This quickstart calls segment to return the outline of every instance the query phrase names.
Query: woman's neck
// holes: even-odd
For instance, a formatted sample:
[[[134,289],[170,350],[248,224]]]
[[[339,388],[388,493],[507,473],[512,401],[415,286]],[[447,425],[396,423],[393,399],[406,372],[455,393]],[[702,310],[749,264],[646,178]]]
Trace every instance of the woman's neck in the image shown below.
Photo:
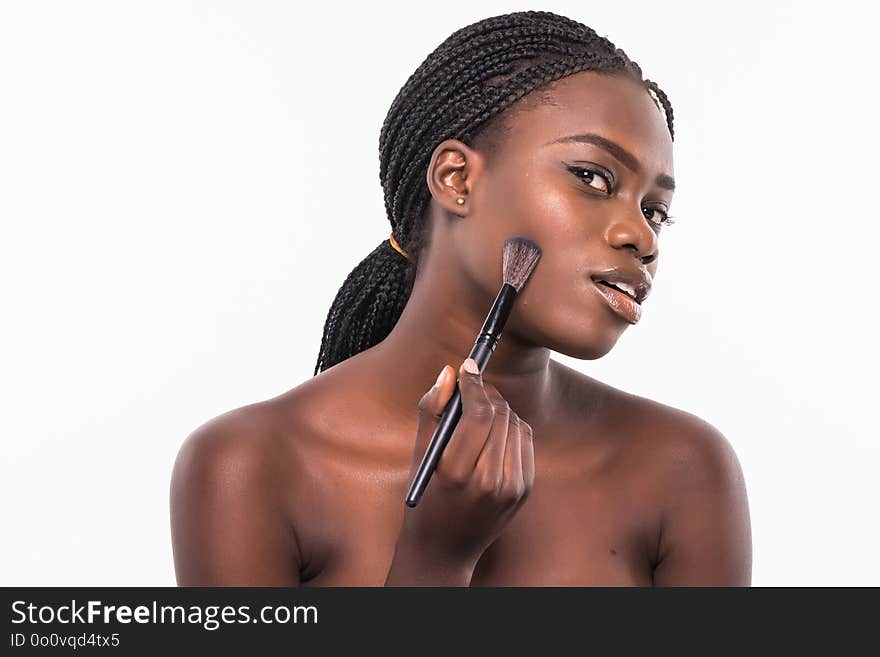
[[[457,373],[459,365],[468,355],[495,297],[475,300],[474,287],[442,267],[430,266],[421,272],[399,321],[385,339],[364,353],[366,360],[377,370],[376,379],[382,381],[382,395],[395,409],[416,411],[418,399],[432,386],[443,365],[451,365]],[[552,410],[551,400],[555,398],[549,348],[522,343],[510,330],[505,330],[483,373],[483,380],[494,385],[516,413],[534,427],[544,423]]]

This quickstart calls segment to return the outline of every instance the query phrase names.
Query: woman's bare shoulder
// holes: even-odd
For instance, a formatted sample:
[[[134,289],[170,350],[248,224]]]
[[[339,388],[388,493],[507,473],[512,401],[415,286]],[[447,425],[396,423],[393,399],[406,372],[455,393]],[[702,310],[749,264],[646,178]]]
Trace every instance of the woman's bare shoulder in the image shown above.
[[[204,422],[186,436],[179,450],[175,465],[175,474],[183,469],[188,479],[204,474],[207,470],[228,476],[248,470],[269,466],[278,447],[277,442],[273,441],[271,422],[261,404],[257,403],[230,410]]]
[[[325,386],[321,385],[320,377],[313,377],[304,381],[293,388],[272,398],[247,404],[222,413],[198,425],[184,440],[179,451],[177,461],[189,469],[200,467],[232,473],[258,469],[270,470],[288,462],[292,451],[305,445],[320,429],[321,410],[326,404]]]
[[[298,583],[300,570],[309,564],[310,554],[301,552],[297,526],[301,521],[298,504],[308,507],[308,500],[303,500],[313,489],[308,480],[315,464],[308,454],[308,444],[316,442],[315,412],[320,406],[321,391],[313,378],[276,397],[239,407],[216,416],[199,425],[183,440],[174,463],[171,478],[170,502],[172,537],[178,582],[184,585],[291,585]]]
[[[749,505],[744,473],[732,443],[716,426],[694,413],[638,395],[613,388],[608,403],[609,415],[619,422],[619,432],[628,438],[624,443],[630,471],[639,487],[639,498],[650,499],[660,519],[654,579],[655,585],[689,585],[748,586],[751,580],[751,534]]]
[[[664,475],[666,483],[709,484],[720,479],[741,479],[742,473],[738,458],[731,442],[718,427],[693,412],[631,393],[622,393],[621,405],[628,409],[644,450],[657,466],[660,474]]]
[[[223,413],[206,421],[194,429],[182,442],[174,467],[174,482],[211,479],[213,486],[231,482],[240,487],[264,487],[264,495],[272,495],[279,482],[285,482],[288,492],[301,478],[320,470],[320,461],[344,448],[344,414],[339,409],[346,399],[347,363],[342,364],[321,373],[272,398],[248,404]]]
[[[576,395],[585,400],[582,406],[598,418],[603,430],[632,447],[632,453],[652,465],[653,470],[678,481],[694,477],[703,478],[722,475],[730,477],[738,475],[740,471],[738,460],[730,441],[716,426],[692,412],[609,385],[557,362],[560,374],[568,381],[567,388],[577,390]]]

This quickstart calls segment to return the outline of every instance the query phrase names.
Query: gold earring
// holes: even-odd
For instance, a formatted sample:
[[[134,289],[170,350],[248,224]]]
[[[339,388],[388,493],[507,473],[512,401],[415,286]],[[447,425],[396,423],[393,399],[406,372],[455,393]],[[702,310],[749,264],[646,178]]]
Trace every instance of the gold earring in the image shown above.
[[[456,201],[459,205],[463,205],[465,203],[465,199],[461,197],[457,197]]]

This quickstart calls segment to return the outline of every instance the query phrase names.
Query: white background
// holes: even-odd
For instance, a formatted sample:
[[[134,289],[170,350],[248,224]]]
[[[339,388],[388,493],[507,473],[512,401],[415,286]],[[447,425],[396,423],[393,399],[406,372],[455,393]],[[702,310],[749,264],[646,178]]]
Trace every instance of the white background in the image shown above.
[[[877,188],[876,18],[854,2],[739,2],[721,10],[714,3],[616,2],[445,2],[438,4],[243,2],[3,2],[0,6],[0,211],[2,506],[0,581],[3,585],[174,585],[168,506],[169,478],[179,444],[196,426],[224,411],[279,394],[312,376],[326,312],[348,271],[389,233],[378,177],[378,135],[388,107],[410,74],[452,31],[485,17],[525,9],[548,9],[586,23],[624,49],[668,93],[676,113],[674,226],[665,231],[656,286],[642,320],[600,361],[560,360],[613,385],[695,413],[720,429],[735,447],[745,473],[752,515],[755,585],[880,585],[878,499],[876,268],[880,246]]]

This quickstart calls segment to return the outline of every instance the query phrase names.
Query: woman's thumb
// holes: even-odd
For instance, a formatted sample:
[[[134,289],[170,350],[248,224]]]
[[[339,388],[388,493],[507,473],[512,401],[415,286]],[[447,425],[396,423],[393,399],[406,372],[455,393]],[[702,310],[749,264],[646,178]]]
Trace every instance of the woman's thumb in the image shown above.
[[[439,374],[433,386],[424,394],[419,403],[419,411],[422,416],[429,416],[434,415],[438,420],[445,406],[452,394],[452,386],[448,385],[451,369],[448,365],[444,365]]]
[[[424,451],[442,415],[444,408],[453,394],[455,381],[452,368],[445,364],[438,376],[434,385],[423,395],[418,404],[419,412],[419,426],[417,439],[416,450]]]

